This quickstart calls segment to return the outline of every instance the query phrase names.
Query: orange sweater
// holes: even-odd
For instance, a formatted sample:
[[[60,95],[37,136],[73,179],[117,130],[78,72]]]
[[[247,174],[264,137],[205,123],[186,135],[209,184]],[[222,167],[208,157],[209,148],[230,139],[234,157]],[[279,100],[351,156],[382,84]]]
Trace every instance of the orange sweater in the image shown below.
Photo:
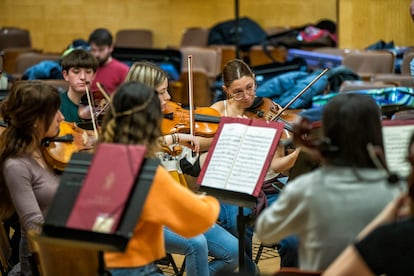
[[[185,237],[191,237],[203,233],[216,222],[220,209],[218,201],[213,197],[196,194],[176,182],[163,167],[159,166],[154,177],[154,180],[146,199],[139,222],[134,230],[133,236],[129,242],[125,252],[119,253],[105,252],[105,263],[108,268],[121,268],[134,267],[146,265],[164,257],[166,255],[163,235],[163,226],[166,226],[176,233]]]

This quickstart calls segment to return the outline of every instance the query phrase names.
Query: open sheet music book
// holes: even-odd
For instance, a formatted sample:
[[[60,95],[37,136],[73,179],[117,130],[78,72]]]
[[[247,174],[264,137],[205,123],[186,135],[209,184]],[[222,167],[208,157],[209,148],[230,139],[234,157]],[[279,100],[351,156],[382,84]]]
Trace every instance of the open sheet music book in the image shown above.
[[[222,117],[214,139],[210,147],[205,163],[197,180],[197,184],[203,186],[247,194],[257,197],[260,191],[265,176],[283,131],[284,124],[279,122],[267,122],[263,120],[240,118]]]
[[[388,167],[390,171],[396,173],[402,177],[406,177],[410,174],[411,166],[406,159],[408,152],[409,139],[414,131],[414,120],[382,120],[383,128],[383,134],[385,153],[386,160]]]

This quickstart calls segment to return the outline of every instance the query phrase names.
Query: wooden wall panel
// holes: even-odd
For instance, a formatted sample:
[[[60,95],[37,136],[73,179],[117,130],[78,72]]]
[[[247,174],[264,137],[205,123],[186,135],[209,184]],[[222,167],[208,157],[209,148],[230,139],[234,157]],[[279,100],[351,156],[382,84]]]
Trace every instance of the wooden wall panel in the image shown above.
[[[412,0],[339,0],[339,19],[338,23],[339,29],[339,44],[341,48],[364,48],[380,40],[388,41],[394,41],[395,45],[402,46],[414,45],[414,25],[409,14],[409,5]]]
[[[235,0],[129,0],[73,0],[69,1],[31,0],[0,0],[0,26],[15,26],[30,29],[34,47],[49,52],[61,52],[73,39],[82,38],[86,39],[92,30],[99,27],[107,27],[114,35],[117,30],[125,28],[148,28],[153,30],[155,47],[161,48],[171,45],[179,45],[183,30],[187,27],[196,26],[210,27],[219,22],[235,18]],[[336,0],[264,0],[260,1],[246,0],[240,0],[240,16],[248,16],[255,20],[264,27],[276,26],[295,26],[317,22],[320,18],[336,19]]]

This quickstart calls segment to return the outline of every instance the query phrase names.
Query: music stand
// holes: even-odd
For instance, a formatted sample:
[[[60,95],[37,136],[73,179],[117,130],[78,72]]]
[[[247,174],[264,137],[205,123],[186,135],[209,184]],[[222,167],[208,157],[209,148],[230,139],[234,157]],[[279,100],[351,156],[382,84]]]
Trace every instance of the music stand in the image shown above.
[[[219,200],[223,202],[238,206],[237,226],[239,235],[238,241],[239,245],[239,272],[243,272],[245,268],[244,256],[245,250],[244,238],[246,226],[252,221],[252,215],[244,215],[243,208],[252,208],[256,205],[257,198],[251,195],[231,191],[227,190],[218,189],[206,186],[200,186],[200,191],[206,193],[215,197]]]

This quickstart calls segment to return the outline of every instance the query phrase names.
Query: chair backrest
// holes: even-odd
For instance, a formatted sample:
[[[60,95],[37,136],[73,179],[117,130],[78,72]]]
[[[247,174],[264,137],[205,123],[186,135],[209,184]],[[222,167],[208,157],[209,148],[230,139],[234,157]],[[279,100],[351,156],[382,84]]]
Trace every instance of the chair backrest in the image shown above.
[[[7,48],[3,50],[3,71],[8,73],[9,74],[16,74],[16,67],[17,57],[22,54],[24,53],[31,52],[38,52],[38,51],[32,48]]]
[[[99,267],[99,252],[93,249],[83,248],[70,241],[67,241],[43,236],[29,231],[28,236],[29,244],[36,264],[39,270],[40,275],[45,276],[53,276],[58,275],[62,276],[77,275],[98,275]]]
[[[342,83],[340,87],[339,92],[345,92],[359,90],[373,89],[377,89],[389,87],[394,87],[398,86],[398,84],[389,82],[377,81],[364,81],[360,80],[352,81],[347,80]]]
[[[401,74],[404,75],[411,75],[410,64],[410,63],[414,58],[414,51],[412,50],[411,50],[404,52],[403,57],[403,58],[401,66]]]
[[[278,62],[282,63],[286,62],[288,53],[286,48],[282,47],[266,46],[266,50],[262,45],[253,45],[249,50],[248,54],[250,66],[255,66],[273,63],[274,62]]]
[[[199,27],[189,27],[184,30],[182,36],[180,46],[194,46],[207,47],[208,36],[209,32],[209,28]]]
[[[348,67],[358,74],[362,75],[365,74],[388,73],[394,73],[395,55],[393,52],[385,50],[365,50],[361,51],[352,51],[344,55],[343,60],[343,65]]]
[[[115,46],[117,47],[136,48],[152,48],[153,46],[153,34],[152,30],[148,29],[122,29],[118,31],[117,32],[115,36]]]
[[[207,72],[203,69],[199,68],[193,68],[192,74],[193,82],[193,93],[194,105],[197,107],[207,107],[211,105],[213,98],[210,83]],[[186,69],[182,71],[179,81],[180,85],[178,89],[171,89],[172,96],[172,100],[183,104],[185,107],[189,105],[189,91],[188,70]]]
[[[228,61],[236,58],[236,46],[234,45],[210,45],[209,47],[217,50],[220,51],[221,55],[220,69],[221,67],[221,70]]]
[[[24,48],[31,48],[32,46],[31,38],[30,33],[28,30],[15,27],[1,27],[0,30],[0,50],[3,50],[7,48],[23,47]]]
[[[221,71],[220,64],[221,66],[221,52],[216,49],[208,47],[194,47],[188,46],[190,47],[180,47],[180,52],[181,50],[183,60],[182,65],[182,71],[188,71],[188,64],[187,60],[189,55],[192,55],[193,69],[198,69],[205,70],[209,78],[211,83],[214,81],[217,76]]]
[[[57,54],[50,54],[35,52],[27,52],[19,55],[16,59],[16,63],[15,74],[23,74],[26,70],[27,69],[36,64],[37,64],[42,61],[49,60],[58,60],[61,56]]]

